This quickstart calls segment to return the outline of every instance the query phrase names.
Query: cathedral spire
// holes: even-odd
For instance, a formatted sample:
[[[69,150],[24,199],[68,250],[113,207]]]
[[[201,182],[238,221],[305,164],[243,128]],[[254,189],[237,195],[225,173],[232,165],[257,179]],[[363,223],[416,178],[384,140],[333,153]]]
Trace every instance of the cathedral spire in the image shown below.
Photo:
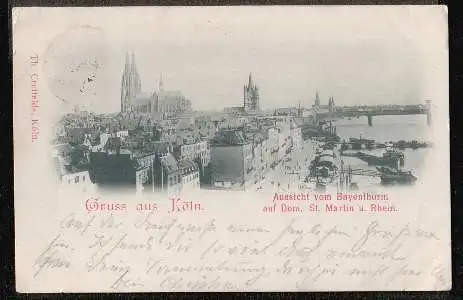
[[[131,60],[130,58],[129,51],[126,51],[125,66],[124,71],[122,76],[121,87],[121,112],[127,112],[131,110],[132,104],[133,99],[141,92],[141,82],[139,74],[136,67],[135,58],[135,54],[132,50],[131,55]]]
[[[252,77],[252,73],[250,73],[249,76],[248,88],[251,88],[253,86]]]
[[[128,51],[126,51],[125,56],[125,63],[124,70],[122,75],[121,84],[121,112],[125,112],[129,103],[129,99],[130,79],[130,71],[131,69],[129,55]]]

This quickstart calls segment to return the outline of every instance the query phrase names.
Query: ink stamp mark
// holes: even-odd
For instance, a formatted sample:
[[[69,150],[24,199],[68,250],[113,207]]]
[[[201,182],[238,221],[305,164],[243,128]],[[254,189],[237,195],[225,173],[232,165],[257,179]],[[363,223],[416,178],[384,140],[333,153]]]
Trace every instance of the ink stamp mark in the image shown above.
[[[80,26],[78,27],[69,29],[54,38],[50,44],[45,54],[44,65],[44,71],[48,81],[48,85],[52,93],[60,100],[69,105],[90,105],[92,98],[97,96],[96,85],[101,73],[105,65],[105,60],[109,47],[104,31],[99,28],[87,26]]]

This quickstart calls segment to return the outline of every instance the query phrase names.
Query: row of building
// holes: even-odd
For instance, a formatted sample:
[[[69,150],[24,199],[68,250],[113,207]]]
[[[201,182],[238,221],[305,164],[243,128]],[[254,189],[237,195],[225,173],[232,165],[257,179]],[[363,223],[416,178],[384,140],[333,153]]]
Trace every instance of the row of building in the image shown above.
[[[159,123],[111,132],[106,128],[105,132],[98,131],[102,124],[96,123],[94,127],[79,131],[79,138],[74,137],[75,144],[64,143],[57,147],[55,158],[62,181],[73,184],[91,181],[99,185],[124,185],[133,186],[140,191],[163,190],[176,193],[186,189],[203,187],[216,188],[243,189],[263,179],[267,171],[281,161],[285,155],[302,144],[301,128],[295,119],[287,117],[245,117],[227,118],[215,120],[210,116],[203,116],[187,121],[179,119],[163,125]],[[75,127],[64,129],[64,135],[76,133]],[[73,172],[77,176],[89,177],[87,179],[72,179]],[[70,148],[80,152],[72,157]],[[88,176],[84,176],[85,168],[88,172]]]
[[[238,129],[222,129],[211,142],[211,183],[214,188],[221,188],[238,190],[247,188],[256,184],[264,179],[267,172],[283,160],[285,156],[294,150],[302,146],[302,140],[301,129],[295,121],[286,122],[285,120],[277,121],[273,119],[267,119],[268,123],[255,126],[255,123],[248,124]]]

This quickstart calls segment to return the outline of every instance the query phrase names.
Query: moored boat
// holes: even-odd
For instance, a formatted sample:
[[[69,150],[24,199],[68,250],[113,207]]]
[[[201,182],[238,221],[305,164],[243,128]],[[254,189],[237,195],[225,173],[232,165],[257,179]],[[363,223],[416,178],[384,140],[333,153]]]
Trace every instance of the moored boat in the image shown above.
[[[412,184],[417,181],[417,177],[410,171],[400,170],[382,166],[383,167],[377,167],[377,169],[380,173],[381,184],[385,185],[404,184]]]
[[[391,149],[386,149],[382,156],[378,156],[362,152],[358,152],[354,154],[342,154],[345,156],[353,156],[358,158],[365,162],[369,165],[378,166],[387,166],[395,168],[398,168],[404,165],[405,161],[405,157],[403,153],[399,151]]]

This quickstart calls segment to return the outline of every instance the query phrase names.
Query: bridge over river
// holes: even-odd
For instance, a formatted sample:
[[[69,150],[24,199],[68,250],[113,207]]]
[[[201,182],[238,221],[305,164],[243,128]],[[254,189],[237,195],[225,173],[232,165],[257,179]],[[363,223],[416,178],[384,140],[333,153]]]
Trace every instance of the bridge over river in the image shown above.
[[[335,120],[345,118],[358,118],[362,116],[367,117],[369,126],[373,126],[373,116],[396,115],[427,115],[427,124],[431,126],[431,102],[427,100],[426,105],[418,104],[420,105],[393,105],[371,106],[336,107],[330,111],[316,111],[315,114],[317,121],[330,120]]]

